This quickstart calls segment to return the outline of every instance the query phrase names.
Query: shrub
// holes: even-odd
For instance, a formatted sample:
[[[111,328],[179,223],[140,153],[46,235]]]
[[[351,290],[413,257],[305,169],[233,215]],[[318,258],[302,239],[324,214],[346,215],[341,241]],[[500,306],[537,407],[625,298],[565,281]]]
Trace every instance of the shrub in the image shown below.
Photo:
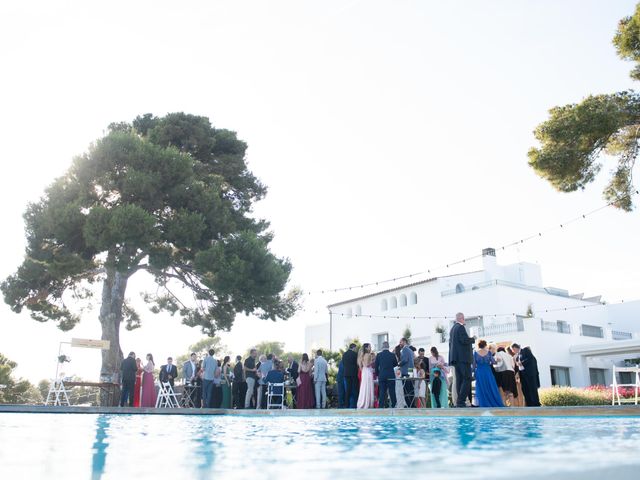
[[[611,403],[610,392],[608,393],[599,389],[581,389],[569,387],[552,387],[539,390],[540,403],[544,406],[576,406],[599,405],[607,405]]]

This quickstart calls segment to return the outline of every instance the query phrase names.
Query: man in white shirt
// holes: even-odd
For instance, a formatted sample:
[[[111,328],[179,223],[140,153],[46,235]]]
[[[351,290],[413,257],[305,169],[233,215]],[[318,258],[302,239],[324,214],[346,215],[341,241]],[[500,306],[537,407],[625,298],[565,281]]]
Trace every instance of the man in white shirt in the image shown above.
[[[172,357],[168,357],[166,365],[161,366],[159,378],[160,382],[164,383],[168,382],[173,389],[174,386],[174,381],[178,374],[177,367],[172,363],[173,361]]]

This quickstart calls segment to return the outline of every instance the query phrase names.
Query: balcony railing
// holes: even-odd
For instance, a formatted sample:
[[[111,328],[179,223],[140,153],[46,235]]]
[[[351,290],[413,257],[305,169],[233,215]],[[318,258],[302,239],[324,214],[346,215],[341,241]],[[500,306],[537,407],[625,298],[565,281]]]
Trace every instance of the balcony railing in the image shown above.
[[[585,336],[599,338],[604,338],[604,332],[602,327],[594,326],[590,325],[582,324],[580,328],[580,332],[582,336]]]
[[[611,332],[613,341],[614,340],[628,340],[633,338],[633,337],[632,333],[628,332],[618,331],[612,330]]]
[[[497,279],[494,279],[473,284],[463,285],[464,288],[457,287],[452,289],[442,291],[441,294],[442,297],[459,294],[467,293],[471,291],[499,286],[503,286],[531,291],[564,297],[568,297],[568,293],[563,290],[552,288],[537,287],[509,281]]]
[[[524,330],[523,325],[516,322],[510,322],[508,323],[496,324],[483,327],[479,327],[479,335],[483,336],[483,337],[522,331]]]
[[[547,321],[541,320],[541,330],[545,331],[549,331],[558,333],[569,334],[571,333],[571,325],[565,322],[551,321]]]

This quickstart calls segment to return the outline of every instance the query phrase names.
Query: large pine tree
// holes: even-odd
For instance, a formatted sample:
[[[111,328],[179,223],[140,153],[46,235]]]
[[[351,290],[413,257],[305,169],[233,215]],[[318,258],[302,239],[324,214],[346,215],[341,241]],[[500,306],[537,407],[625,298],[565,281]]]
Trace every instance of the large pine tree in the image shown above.
[[[140,316],[126,301],[127,283],[136,272],[144,271],[157,283],[156,293],[144,295],[153,312],[167,311],[180,317],[185,325],[200,327],[207,336],[231,327],[237,313],[254,314],[264,319],[287,319],[295,313],[300,293],[295,289],[283,294],[292,267],[288,260],[275,257],[268,248],[273,235],[268,232],[268,222],[252,217],[252,205],[266,194],[266,189],[247,168],[245,157],[247,146],[233,131],[214,128],[206,117],[175,113],[159,119],[147,113],[130,123],[111,124],[108,133],[89,148],[88,152],[76,158],[67,173],[53,182],[40,200],[29,205],[25,214],[27,245],[25,257],[17,272],[2,283],[1,288],[6,302],[17,314],[26,308],[37,321],[55,321],[61,330],[71,330],[81,319],[74,305],[92,295],[91,283],[102,282],[99,317],[102,328],[102,338],[111,342],[111,348],[102,353],[101,379],[106,380],[118,371],[122,357],[119,339],[121,323],[133,329],[140,325]]]

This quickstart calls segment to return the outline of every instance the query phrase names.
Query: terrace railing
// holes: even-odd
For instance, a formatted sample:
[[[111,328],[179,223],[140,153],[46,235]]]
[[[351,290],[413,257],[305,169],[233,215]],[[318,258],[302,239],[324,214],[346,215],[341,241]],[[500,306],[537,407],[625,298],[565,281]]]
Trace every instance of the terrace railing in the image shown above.
[[[628,340],[633,338],[632,332],[628,332],[612,330],[611,333],[613,341],[614,340]]]
[[[484,337],[515,332],[523,331],[524,329],[522,324],[517,322],[510,322],[508,323],[496,324],[483,327],[479,327],[479,334]]]
[[[565,334],[571,334],[571,327],[568,323],[560,321],[547,321],[541,320],[541,330],[548,331]]]

